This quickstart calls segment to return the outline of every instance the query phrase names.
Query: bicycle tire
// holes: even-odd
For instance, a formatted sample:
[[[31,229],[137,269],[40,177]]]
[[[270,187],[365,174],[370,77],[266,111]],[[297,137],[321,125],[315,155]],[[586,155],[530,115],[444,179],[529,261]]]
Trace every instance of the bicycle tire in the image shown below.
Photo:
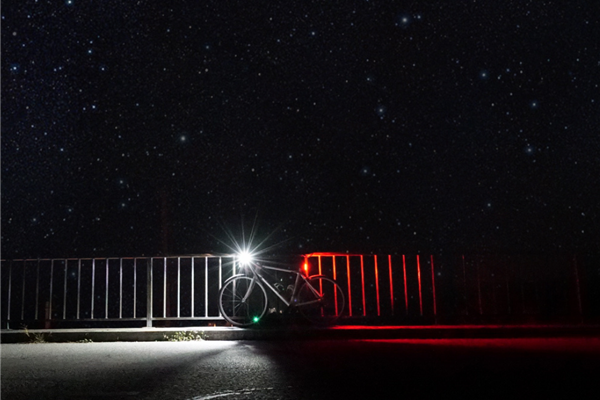
[[[267,310],[268,302],[267,294],[263,286],[256,279],[254,282],[254,287],[244,303],[243,298],[249,290],[252,283],[252,278],[245,276],[240,276],[226,282],[220,290],[219,297],[219,311],[226,321],[236,326],[243,327],[248,327],[258,322],[265,314]]]
[[[297,307],[300,313],[313,324],[321,326],[328,326],[334,324],[343,313],[345,305],[345,298],[341,287],[334,281],[328,278],[317,276],[309,279],[309,282],[304,284],[300,289],[296,298],[297,302]],[[316,296],[309,286],[309,284],[323,297],[320,301],[315,302]],[[303,305],[304,302],[312,302]]]

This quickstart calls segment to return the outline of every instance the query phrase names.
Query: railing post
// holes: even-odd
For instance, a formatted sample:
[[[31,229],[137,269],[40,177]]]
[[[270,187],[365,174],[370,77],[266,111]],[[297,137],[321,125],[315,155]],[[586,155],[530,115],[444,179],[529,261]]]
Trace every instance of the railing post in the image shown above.
[[[36,273],[36,289],[35,308],[35,320],[38,320],[39,302],[39,277],[40,259],[37,260]]]
[[[432,280],[432,287],[433,303],[434,319],[436,324],[438,323],[437,310],[436,294],[435,281],[434,264],[434,260],[433,255],[430,255],[431,268]]]
[[[94,314],[95,294],[95,258],[92,258],[92,262],[91,283],[91,305],[90,318],[94,320]]]
[[[8,288],[8,296],[7,307],[8,305],[7,312],[7,329],[10,329],[11,309],[11,305],[12,285],[12,268],[13,262],[12,259],[9,263],[9,267]]]
[[[26,260],[23,260],[22,281],[22,286],[21,307],[21,321],[25,321],[25,293],[26,285],[25,287],[26,269]]]
[[[402,257],[403,263],[403,269],[404,287],[405,307],[405,313],[407,316],[409,312],[408,309],[408,297],[407,284],[406,267],[406,263],[405,256],[403,253]]]
[[[478,261],[476,265],[477,283],[478,299],[479,315],[483,314],[482,300],[481,293],[481,283],[480,272],[479,263]]]
[[[135,319],[137,316],[137,264],[137,258],[134,258],[133,271],[133,318]]]
[[[463,281],[464,287],[463,296],[465,311],[465,315],[469,316],[468,309],[467,290],[466,269],[465,261],[465,257],[466,256],[462,255],[463,279]]]
[[[362,254],[360,255],[361,271],[361,275],[362,295],[363,315],[364,316],[366,316],[366,302],[365,291],[364,270],[364,258]]]
[[[579,274],[576,255],[573,259],[573,264],[575,275],[576,288],[577,292],[578,308],[580,318],[580,322],[583,323],[583,312],[581,294],[580,283]]]
[[[48,308],[47,306],[46,316],[47,322],[46,320],[46,325],[48,325],[50,320],[52,319],[53,299],[53,286],[54,264],[54,259],[52,259],[51,262],[50,284],[49,301],[48,299],[49,304]],[[50,328],[50,326],[46,326],[46,329]]]
[[[150,258],[149,266],[147,262],[147,283],[146,287],[147,295],[147,300],[146,321],[147,319],[146,327],[152,327],[153,305],[153,298],[152,294],[153,290],[153,275],[152,271],[153,267],[153,258]]]
[[[78,259],[78,265],[77,286],[77,314],[76,319],[80,319],[80,306],[81,286],[81,259]]]
[[[180,278],[181,270],[181,266],[180,262],[181,258],[177,256],[177,318],[180,318],[180,303],[181,305],[180,298],[180,292],[181,294],[180,287],[181,280]]]
[[[379,318],[380,314],[380,299],[379,288],[378,267],[378,260],[377,255],[374,255],[374,265],[375,279],[376,289],[377,309],[377,315]]]
[[[105,268],[105,319],[108,319],[108,308],[109,288],[109,258],[106,259]]]
[[[122,312],[123,294],[123,258],[120,258],[119,271],[119,317],[121,320],[122,316]]]
[[[391,313],[393,317],[394,315],[394,294],[393,285],[392,266],[392,262],[391,255],[392,254],[388,255],[388,263],[389,273],[390,285]]]
[[[64,281],[63,285],[64,289],[63,294],[63,320],[67,319],[66,318],[66,314],[67,296],[67,285],[68,265],[68,259],[64,258]]]
[[[195,275],[194,277],[195,259],[193,255],[191,258],[191,277],[190,282],[191,302],[191,317],[194,318],[194,290],[194,283]]]
[[[205,311],[204,316],[208,318],[208,291],[209,287],[208,282],[208,258],[206,255],[205,260],[205,307]]]
[[[418,285],[419,291],[419,298],[420,312],[420,316],[423,316],[422,292],[421,277],[420,257],[418,254],[417,254],[416,258],[417,264]]]
[[[352,317],[352,302],[351,287],[351,283],[350,262],[350,256],[346,255],[347,276],[348,295],[349,307],[349,316]]]

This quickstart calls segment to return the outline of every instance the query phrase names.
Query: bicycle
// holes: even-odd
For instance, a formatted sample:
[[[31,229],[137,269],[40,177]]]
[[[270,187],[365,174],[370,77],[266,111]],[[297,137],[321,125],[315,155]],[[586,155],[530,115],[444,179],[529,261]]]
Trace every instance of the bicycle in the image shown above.
[[[260,321],[267,311],[268,306],[267,287],[289,308],[296,308],[303,316],[316,325],[331,325],[341,316],[345,305],[345,299],[341,288],[336,282],[323,275],[317,275],[306,277],[300,272],[288,269],[278,268],[261,265],[255,262],[249,262],[242,266],[246,271],[233,276],[225,281],[219,293],[219,309],[223,317],[231,324],[241,327],[248,327]],[[296,275],[294,286],[290,285],[291,295],[285,296],[280,293],[282,284],[277,283],[271,284],[264,276],[263,270],[278,271]]]

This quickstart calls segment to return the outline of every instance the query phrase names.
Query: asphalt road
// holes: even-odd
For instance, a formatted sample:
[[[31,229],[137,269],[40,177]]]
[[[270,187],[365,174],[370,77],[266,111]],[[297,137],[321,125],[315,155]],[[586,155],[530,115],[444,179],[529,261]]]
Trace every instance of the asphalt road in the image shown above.
[[[472,398],[480,399],[533,398],[598,398],[600,370],[600,338],[547,338],[543,339],[469,339],[309,341],[224,341],[5,344],[1,347],[2,399],[221,399],[369,399]]]

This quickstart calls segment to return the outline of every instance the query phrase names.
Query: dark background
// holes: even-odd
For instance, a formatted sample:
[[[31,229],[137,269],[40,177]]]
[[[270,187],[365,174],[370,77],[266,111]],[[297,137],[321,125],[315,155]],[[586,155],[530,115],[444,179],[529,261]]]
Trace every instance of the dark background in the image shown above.
[[[228,251],[234,237],[251,236],[274,252],[337,251],[547,253],[597,253],[600,240],[599,214],[600,34],[598,6],[592,1],[534,1],[425,3],[410,1],[276,2],[12,1],[2,3],[2,257],[130,256]]]

